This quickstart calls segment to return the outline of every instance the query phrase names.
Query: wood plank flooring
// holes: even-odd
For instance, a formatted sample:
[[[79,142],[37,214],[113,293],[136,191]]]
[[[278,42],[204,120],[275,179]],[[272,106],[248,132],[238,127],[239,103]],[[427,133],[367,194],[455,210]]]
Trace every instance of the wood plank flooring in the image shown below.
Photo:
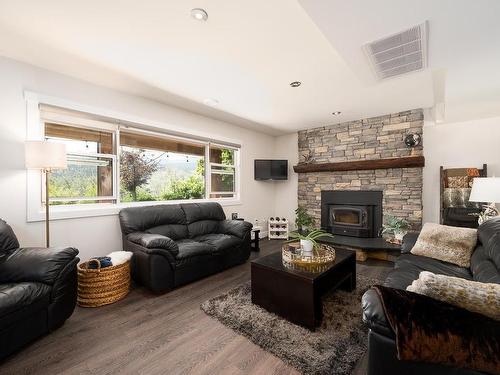
[[[135,287],[125,299],[112,305],[93,309],[77,308],[71,318],[58,330],[38,340],[0,364],[0,374],[118,374],[299,374],[283,362],[203,313],[199,307],[202,302],[220,294],[250,279],[250,262],[242,265],[201,280],[164,295],[154,295],[143,288]],[[368,277],[383,278],[392,267],[390,262],[371,260],[358,264],[358,272]],[[263,239],[260,253],[252,253],[252,259],[279,250],[281,242]],[[355,374],[361,375],[367,371],[364,358],[357,366]]]

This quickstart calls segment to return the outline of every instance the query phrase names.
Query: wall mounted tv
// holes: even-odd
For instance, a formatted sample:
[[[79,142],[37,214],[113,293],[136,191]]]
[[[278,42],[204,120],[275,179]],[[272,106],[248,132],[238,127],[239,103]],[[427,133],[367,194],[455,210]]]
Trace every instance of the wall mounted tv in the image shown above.
[[[287,180],[288,174],[288,160],[271,160],[256,159],[254,162],[254,180]]]

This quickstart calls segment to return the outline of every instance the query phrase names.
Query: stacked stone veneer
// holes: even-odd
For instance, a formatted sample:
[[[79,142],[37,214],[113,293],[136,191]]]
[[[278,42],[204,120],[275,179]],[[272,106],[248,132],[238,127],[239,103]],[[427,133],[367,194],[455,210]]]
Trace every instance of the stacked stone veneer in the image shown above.
[[[404,139],[407,134],[416,133],[422,135],[423,123],[423,113],[422,108],[403,112],[333,125],[298,132],[298,145],[300,161],[304,160],[304,156],[309,155],[314,159],[312,163],[319,163],[391,158],[423,154],[422,144],[415,148],[413,152],[405,146]],[[393,168],[391,169],[350,171],[346,172],[322,172],[300,173],[298,179],[298,197],[299,205],[304,207],[315,217],[318,227],[320,223],[321,207],[321,190],[383,190],[383,216],[390,215],[407,219],[415,229],[420,229],[422,218],[422,168]]]

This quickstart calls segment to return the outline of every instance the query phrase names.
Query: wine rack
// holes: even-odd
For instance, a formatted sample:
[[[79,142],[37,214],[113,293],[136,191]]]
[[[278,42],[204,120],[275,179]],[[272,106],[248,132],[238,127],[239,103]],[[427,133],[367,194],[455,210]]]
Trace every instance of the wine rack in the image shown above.
[[[268,219],[268,240],[277,239],[288,240],[289,230],[289,223],[287,219],[282,217],[272,217]]]

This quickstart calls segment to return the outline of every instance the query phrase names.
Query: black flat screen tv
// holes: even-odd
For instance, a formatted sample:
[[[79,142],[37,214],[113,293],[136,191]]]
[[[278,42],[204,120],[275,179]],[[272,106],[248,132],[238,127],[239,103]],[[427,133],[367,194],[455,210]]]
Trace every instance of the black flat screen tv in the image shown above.
[[[273,160],[256,159],[254,162],[254,180],[287,180],[288,174],[288,160]]]

